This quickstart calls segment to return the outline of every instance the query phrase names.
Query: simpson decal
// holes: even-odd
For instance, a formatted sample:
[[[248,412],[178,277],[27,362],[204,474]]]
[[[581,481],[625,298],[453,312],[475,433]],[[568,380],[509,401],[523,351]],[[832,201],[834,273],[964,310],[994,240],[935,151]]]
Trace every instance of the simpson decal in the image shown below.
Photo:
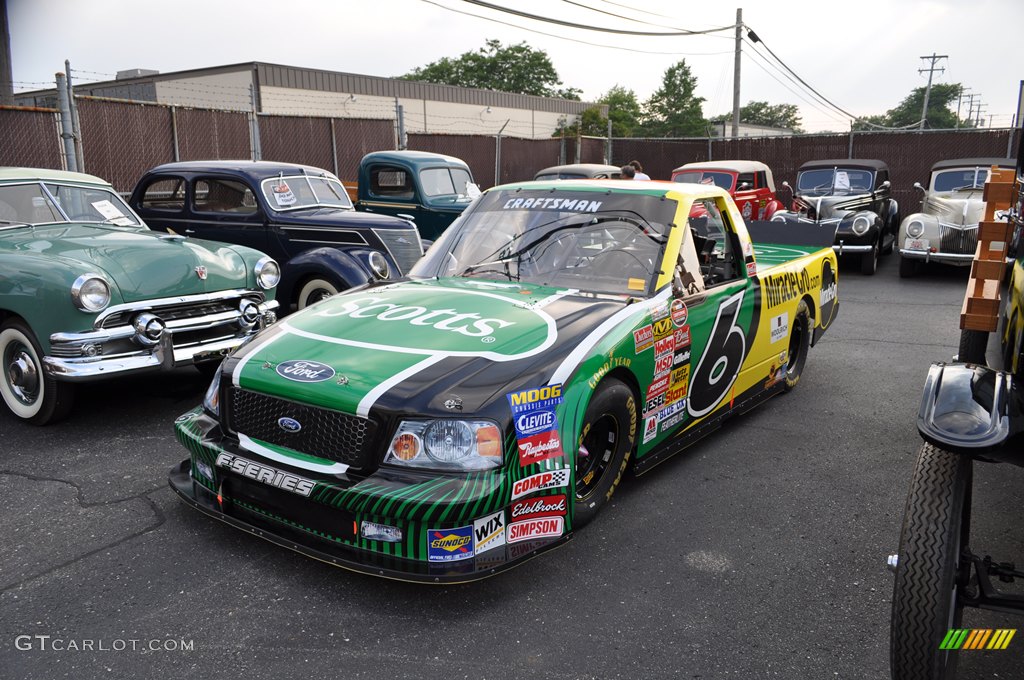
[[[633,332],[635,348],[635,352],[638,354],[652,347],[654,342],[654,337],[652,327],[651,325],[647,325]]]
[[[510,523],[507,532],[507,540],[510,544],[533,539],[547,537],[557,537],[562,535],[564,526],[564,517],[549,517],[548,518],[534,519]]]
[[[789,331],[789,317],[788,312],[785,312],[770,319],[770,339],[771,343],[775,343],[786,338]]]
[[[474,551],[478,554],[505,545],[505,515],[503,509],[491,515],[475,520],[473,525]]]
[[[567,497],[563,494],[549,496],[545,496],[513,502],[509,514],[511,522],[544,517],[565,516],[567,509]]]
[[[511,500],[515,500],[532,493],[544,490],[562,488],[568,485],[570,475],[568,467],[539,473],[524,478],[513,483]]]
[[[435,562],[447,562],[468,559],[474,556],[473,534],[474,526],[466,526],[452,529],[431,529],[428,533],[428,561]]]

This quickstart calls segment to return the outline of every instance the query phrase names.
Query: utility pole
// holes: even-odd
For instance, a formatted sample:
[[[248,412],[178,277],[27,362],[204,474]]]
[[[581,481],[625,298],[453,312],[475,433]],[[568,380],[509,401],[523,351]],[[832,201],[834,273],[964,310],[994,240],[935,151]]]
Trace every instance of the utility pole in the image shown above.
[[[965,121],[969,123],[972,121],[974,101],[976,97],[980,97],[980,93],[972,93],[965,96],[968,100],[968,106],[967,115]]]
[[[960,125],[960,114],[962,99],[966,91],[972,89],[968,87],[961,87],[958,93],[958,102],[956,114],[955,129],[959,129]]]
[[[984,127],[984,119],[982,116],[982,110],[987,108],[988,104],[983,104],[979,102],[978,108],[977,127]],[[989,121],[989,127],[991,127],[991,121]]]
[[[928,71],[928,81],[924,97],[924,103],[922,115],[919,128],[923,130],[925,125],[931,88],[932,84],[933,75],[935,71],[944,72],[944,68],[937,68],[936,65],[939,60],[944,59],[948,59],[948,55],[938,55],[934,53],[930,56],[920,56],[921,59],[930,61],[930,66],[926,69],[918,69],[919,74]]]
[[[0,0],[0,105],[10,105],[14,104],[13,93],[13,76],[10,45],[10,35],[7,14],[7,0]]]
[[[742,32],[743,27],[742,20],[742,8],[737,8],[736,16],[735,37],[735,51],[734,72],[733,95],[732,129],[731,136],[736,139],[739,136],[740,112],[741,48]]]

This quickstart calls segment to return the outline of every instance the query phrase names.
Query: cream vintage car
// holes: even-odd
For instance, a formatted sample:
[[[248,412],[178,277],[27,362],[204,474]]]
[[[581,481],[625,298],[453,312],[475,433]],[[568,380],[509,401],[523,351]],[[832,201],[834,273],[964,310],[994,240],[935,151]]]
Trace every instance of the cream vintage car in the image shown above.
[[[977,244],[978,226],[985,209],[983,197],[984,186],[992,166],[1014,169],[1015,159],[1001,158],[967,158],[939,161],[932,166],[927,188],[916,182],[915,187],[924,193],[920,211],[906,217],[901,224],[898,238],[900,259],[899,272],[902,278],[912,277],[924,263],[933,262],[969,266],[974,256]]]

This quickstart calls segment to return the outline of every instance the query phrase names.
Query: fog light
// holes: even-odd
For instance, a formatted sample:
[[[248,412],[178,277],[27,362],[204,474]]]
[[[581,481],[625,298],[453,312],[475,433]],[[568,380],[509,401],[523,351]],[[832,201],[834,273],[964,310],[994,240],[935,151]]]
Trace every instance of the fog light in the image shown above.
[[[415,434],[409,433],[403,433],[396,438],[392,445],[392,451],[396,458],[406,461],[412,460],[417,457],[421,449],[421,441]]]
[[[88,343],[81,346],[81,354],[86,357],[95,357],[99,354],[101,350],[95,345],[91,343]]]
[[[150,313],[143,313],[136,316],[133,322],[133,327],[137,333],[133,337],[134,341],[141,345],[149,347],[157,344],[160,340],[165,330],[165,325],[163,321],[156,316]]]
[[[260,317],[260,312],[257,304],[250,300],[243,300],[240,305],[240,309],[239,326],[246,329],[253,327],[258,321]]]
[[[396,527],[367,521],[361,521],[361,533],[362,537],[369,540],[373,540],[396,543],[402,541],[402,530]]]

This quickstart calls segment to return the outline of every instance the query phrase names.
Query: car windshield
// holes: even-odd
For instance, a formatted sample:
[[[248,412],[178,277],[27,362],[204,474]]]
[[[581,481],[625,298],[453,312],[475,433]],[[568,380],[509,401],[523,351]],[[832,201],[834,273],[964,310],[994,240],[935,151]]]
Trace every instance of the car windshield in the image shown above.
[[[735,177],[732,173],[720,171],[706,170],[694,170],[690,171],[683,171],[673,176],[673,181],[676,182],[708,185],[713,184],[727,191],[732,191],[734,183]]]
[[[0,227],[14,225],[29,225],[71,222],[97,223],[128,227],[144,226],[120,196],[110,188],[49,182],[27,182],[23,184],[0,185]]]
[[[564,180],[569,179],[586,179],[590,176],[580,173],[563,172],[559,173],[537,174],[533,180],[538,181]]]
[[[675,212],[675,202],[648,195],[618,194],[575,191],[521,191],[499,190],[485,195],[466,213],[448,229],[410,273],[413,278],[464,277],[572,288],[587,292],[641,296],[652,292],[670,223]]]
[[[869,192],[873,189],[874,171],[858,168],[854,168],[834,167],[836,168],[821,168],[799,172],[797,184],[797,192],[804,195],[818,196],[835,195],[848,195]]]
[[[988,176],[988,169],[980,167],[947,170],[938,173],[934,176],[932,184],[933,191],[939,192],[960,191],[983,189]]]
[[[277,211],[285,211],[321,207],[353,209],[352,203],[342,183],[333,177],[300,175],[286,176],[282,175],[262,181],[262,190],[267,201],[271,208]]]

